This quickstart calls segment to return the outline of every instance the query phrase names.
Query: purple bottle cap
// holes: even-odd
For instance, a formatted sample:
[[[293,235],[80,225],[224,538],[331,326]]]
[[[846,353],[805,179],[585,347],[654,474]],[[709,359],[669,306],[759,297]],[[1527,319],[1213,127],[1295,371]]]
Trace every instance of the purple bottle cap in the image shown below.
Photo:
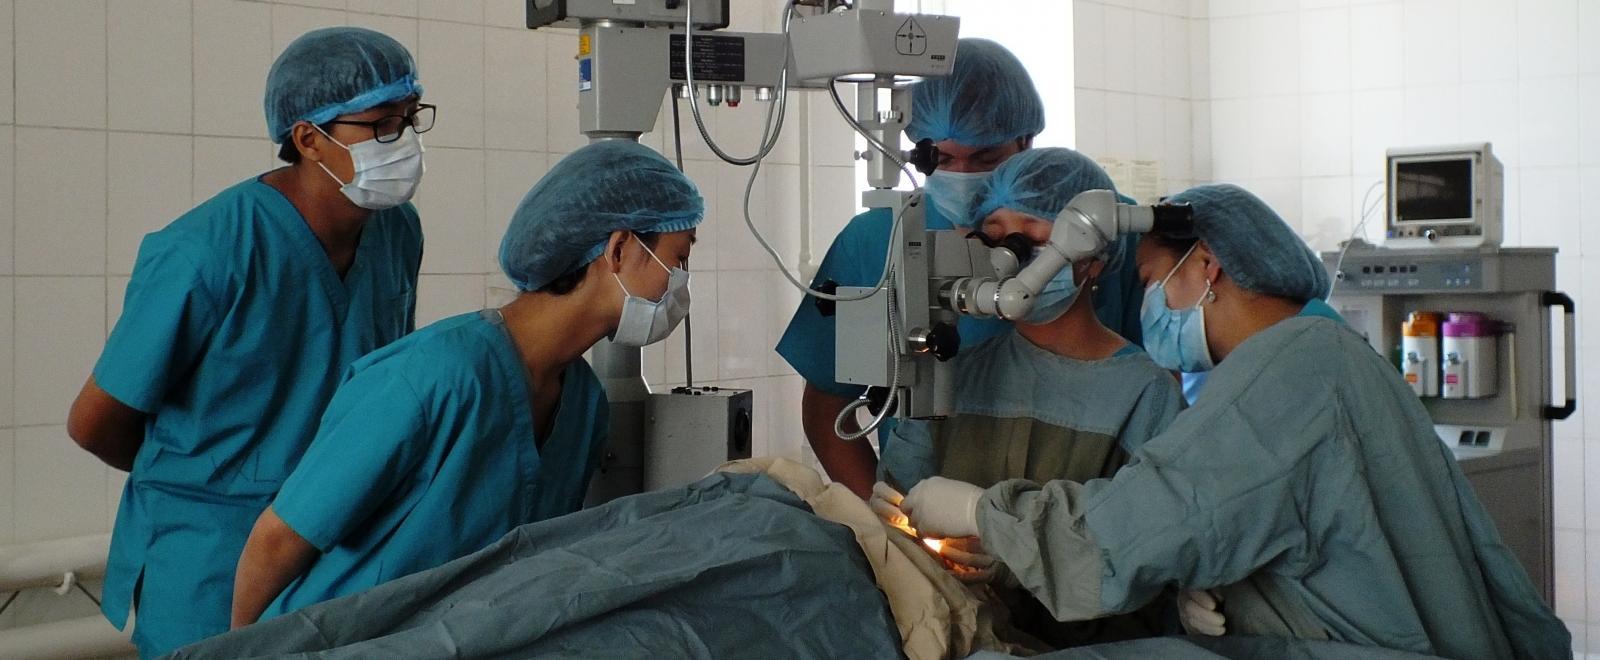
[[[1471,312],[1449,313],[1448,319],[1442,326],[1442,334],[1446,337],[1490,337],[1498,335],[1500,331],[1500,323],[1489,318],[1481,313]]]

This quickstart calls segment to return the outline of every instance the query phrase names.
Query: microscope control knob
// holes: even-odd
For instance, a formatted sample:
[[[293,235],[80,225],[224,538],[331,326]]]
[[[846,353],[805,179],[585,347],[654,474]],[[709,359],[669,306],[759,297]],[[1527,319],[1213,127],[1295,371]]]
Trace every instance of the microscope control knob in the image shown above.
[[[956,326],[949,323],[938,323],[928,332],[925,340],[928,351],[939,361],[947,361],[958,355],[960,344],[960,336]]]
[[[938,150],[931,139],[925,138],[916,143],[909,155],[908,162],[919,172],[926,176],[932,174],[937,167],[939,154]]]

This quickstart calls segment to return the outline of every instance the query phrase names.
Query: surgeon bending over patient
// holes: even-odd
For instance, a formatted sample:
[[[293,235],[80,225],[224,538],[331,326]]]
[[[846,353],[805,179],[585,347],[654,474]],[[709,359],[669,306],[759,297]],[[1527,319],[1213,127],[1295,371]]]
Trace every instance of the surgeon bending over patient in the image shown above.
[[[1330,281],[1321,261],[1274,211],[1244,189],[1225,184],[1196,187],[1171,199],[1194,207],[1192,231],[1149,235],[1138,250],[1139,273],[1149,286],[1143,314],[1146,345],[1160,365],[1189,372],[1211,371],[1204,394],[1167,429],[1136,450],[1129,464],[1106,480],[1004,481],[987,489],[932,477],[908,493],[901,507],[918,530],[941,536],[975,535],[1061,620],[1087,619],[1137,608],[1167,588],[1217,591],[1226,621],[1219,633],[1331,640],[1455,658],[1570,658],[1570,636],[1540,597],[1507,547],[1420,403],[1390,364],[1323,302]],[[1203,619],[1185,606],[1186,626]]]

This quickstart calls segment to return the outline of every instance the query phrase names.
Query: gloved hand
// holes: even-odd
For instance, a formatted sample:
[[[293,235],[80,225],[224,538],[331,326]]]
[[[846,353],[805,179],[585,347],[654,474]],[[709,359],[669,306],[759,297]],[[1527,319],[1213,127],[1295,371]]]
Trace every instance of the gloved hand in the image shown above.
[[[914,530],[910,527],[909,520],[903,511],[899,508],[904,498],[900,492],[887,484],[881,481],[874,484],[871,495],[868,499],[869,508],[886,523],[914,535]]]
[[[1191,635],[1222,636],[1225,632],[1225,616],[1220,612],[1221,596],[1212,591],[1202,590],[1187,591],[1180,591],[1177,600],[1180,620],[1184,629]]]
[[[980,540],[976,537],[946,538],[940,545],[938,554],[954,577],[964,583],[973,584],[986,584],[1004,581],[1006,567],[993,556],[986,553]]]
[[[901,502],[900,509],[909,519],[912,526],[923,536],[944,538],[978,536],[977,507],[984,490],[974,485],[946,478],[936,476],[925,479],[912,489]]]

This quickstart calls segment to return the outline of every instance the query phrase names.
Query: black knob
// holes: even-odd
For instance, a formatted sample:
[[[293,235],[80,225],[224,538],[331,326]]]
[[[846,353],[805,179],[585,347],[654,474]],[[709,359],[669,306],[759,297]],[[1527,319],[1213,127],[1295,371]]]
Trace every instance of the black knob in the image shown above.
[[[929,332],[926,340],[929,352],[934,355],[937,360],[943,362],[955,357],[959,351],[960,343],[959,331],[954,324],[946,323],[938,323]]]
[[[813,298],[813,301],[822,317],[833,317],[837,311],[837,305],[836,301],[820,298]],[[827,280],[821,284],[814,286],[815,290],[830,295],[836,295],[838,288],[838,283],[832,280]]]
[[[916,143],[910,154],[909,162],[918,171],[924,175],[929,175],[935,171],[938,161],[938,150],[931,139],[925,138]]]
[[[867,391],[865,395],[869,402],[867,407],[870,414],[874,416],[879,415],[888,401],[889,395],[889,389],[885,387],[870,387]],[[898,405],[898,399],[896,399],[895,404],[889,408],[888,416],[894,415]]]

